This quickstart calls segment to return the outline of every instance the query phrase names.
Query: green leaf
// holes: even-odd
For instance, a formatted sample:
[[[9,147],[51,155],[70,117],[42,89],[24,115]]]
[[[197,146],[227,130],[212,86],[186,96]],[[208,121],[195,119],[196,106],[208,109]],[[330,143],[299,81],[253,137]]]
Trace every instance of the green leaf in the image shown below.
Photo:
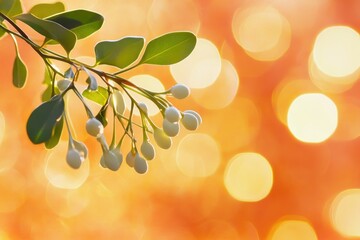
[[[0,12],[4,13],[6,15],[11,18],[14,16],[22,13],[22,8],[20,0],[0,0]],[[3,20],[0,16],[0,22],[4,21]]]
[[[53,3],[44,3],[35,5],[29,10],[29,14],[30,13],[37,17],[42,19],[58,13],[61,12],[65,11],[65,7],[63,3],[61,2],[57,2]]]
[[[49,69],[51,68],[47,68],[46,67],[44,76],[43,85],[44,83],[47,87],[42,94],[41,97],[42,102],[44,102],[50,100],[53,95],[53,85],[52,87],[53,81],[53,77],[55,77],[55,76],[51,74],[55,74]],[[54,94],[59,94],[60,92],[58,88],[55,83],[54,90]]]
[[[51,137],[48,141],[45,142],[45,145],[47,149],[51,149],[57,145],[60,139],[63,127],[64,119],[65,118],[61,117],[60,120],[57,121],[53,129]]]
[[[64,101],[61,95],[56,95],[48,101],[43,103],[34,110],[31,114],[28,120],[26,128],[29,139],[35,144],[43,143],[49,141],[52,136],[53,129],[58,120],[62,115],[64,111]]]
[[[90,35],[100,29],[103,23],[104,19],[100,14],[93,12],[80,9],[82,10],[77,10],[60,13],[52,16],[46,19],[57,23],[67,29],[72,31],[77,37],[77,39],[81,39],[86,37]]]
[[[107,126],[108,122],[107,118],[106,117],[106,113],[109,105],[107,104],[105,105],[101,108],[99,112],[96,116],[95,118],[99,120],[105,128]]]
[[[25,85],[27,76],[27,69],[25,65],[21,59],[19,55],[16,55],[15,60],[13,66],[13,85],[18,88],[22,88]]]
[[[107,89],[103,87],[99,86],[96,91],[92,91],[88,89],[84,90],[82,93],[83,96],[88,99],[97,103],[101,105],[105,105],[107,101],[109,94]]]
[[[176,63],[182,60],[188,56],[193,50],[196,44],[196,36],[189,32],[173,32],[161,36],[149,42],[141,59],[139,64],[148,63],[146,64],[168,65]]]
[[[30,14],[23,14],[18,16],[15,18],[25,23],[42,35],[49,39],[52,39],[58,42],[65,50],[68,53],[72,50],[75,44],[76,40],[76,35],[67,29],[60,25],[54,22],[40,19]]]
[[[114,66],[121,68],[125,68],[135,61],[139,56],[144,45],[144,38],[140,37],[126,37],[119,40],[113,41],[104,41],[97,43],[95,47],[96,59],[96,64],[106,64]]]

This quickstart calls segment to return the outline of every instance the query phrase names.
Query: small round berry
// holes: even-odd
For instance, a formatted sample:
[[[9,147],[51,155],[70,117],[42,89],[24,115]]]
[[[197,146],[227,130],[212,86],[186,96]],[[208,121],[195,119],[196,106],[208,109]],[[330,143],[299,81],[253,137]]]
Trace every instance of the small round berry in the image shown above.
[[[69,149],[67,153],[66,160],[69,166],[75,169],[78,169],[81,165],[81,164],[84,160],[84,159],[79,152],[75,149]]]
[[[90,133],[90,135],[98,138],[99,137],[103,134],[104,130],[104,128],[101,122],[97,119],[93,117],[93,118],[88,119],[87,123],[86,124],[86,130],[89,135]]]
[[[144,159],[150,160],[154,159],[155,155],[155,150],[152,144],[148,141],[144,141],[141,146],[141,152],[144,157],[146,158]]]
[[[189,130],[196,130],[199,124],[197,119],[193,114],[189,113],[184,113],[183,117],[181,121],[184,127]]]
[[[157,128],[155,128],[154,133],[154,138],[156,142],[159,147],[165,149],[169,149],[171,147],[172,141],[170,137],[161,129]]]
[[[146,160],[139,156],[141,155],[137,154],[136,155],[134,161],[134,168],[137,173],[141,174],[145,174],[147,172],[148,168],[148,164]]]
[[[183,112],[185,113],[189,113],[194,115],[197,119],[199,124],[200,124],[202,123],[202,119],[200,115],[200,114],[195,111],[191,110],[187,110]]]
[[[148,109],[146,104],[142,102],[138,103],[138,105],[139,109],[140,108],[143,113],[147,115],[148,113]]]
[[[64,91],[70,86],[71,82],[71,81],[67,79],[61,79],[63,80],[59,80],[57,83],[57,86],[61,93],[62,92]]]
[[[163,129],[167,136],[168,135],[170,137],[174,137],[178,134],[180,129],[180,125],[176,122],[174,123],[170,122],[166,119],[164,119],[163,122]]]
[[[117,171],[119,168],[122,162],[122,156],[119,158],[114,152],[110,151],[105,151],[103,155],[105,166],[106,164],[106,167],[113,171]]]
[[[127,166],[134,167],[134,161],[136,154],[135,154],[131,151],[127,154],[126,159],[126,163],[129,165]]]
[[[125,111],[126,107],[124,98],[121,92],[117,90],[115,90],[112,95],[111,101],[110,103],[111,105],[114,109],[117,115],[123,115]]]
[[[174,97],[178,99],[182,99],[188,97],[190,93],[190,90],[186,85],[178,83],[178,84],[175,85],[170,89],[171,93]]]
[[[180,120],[181,116],[180,112],[179,111],[176,107],[171,106],[167,108],[166,107],[165,114],[165,118],[170,122],[178,122]]]

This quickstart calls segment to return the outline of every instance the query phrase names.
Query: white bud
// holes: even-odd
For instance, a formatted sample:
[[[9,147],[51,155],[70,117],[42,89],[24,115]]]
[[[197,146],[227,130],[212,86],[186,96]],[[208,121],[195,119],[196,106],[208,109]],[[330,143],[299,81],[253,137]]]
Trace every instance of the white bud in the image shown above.
[[[71,82],[71,81],[67,79],[61,79],[63,80],[59,80],[57,83],[57,86],[61,93],[62,92],[64,91],[70,86]]]
[[[100,164],[103,168],[107,168],[103,155],[100,160]]]
[[[178,122],[180,120],[181,116],[180,112],[179,111],[176,107],[171,106],[167,108],[166,107],[165,114],[165,118],[170,122]]]
[[[167,135],[166,134],[162,129],[156,128],[155,127],[154,134],[154,138],[157,144],[160,148],[167,149],[171,147],[172,142],[171,138]]]
[[[66,160],[69,166],[75,169],[78,169],[81,165],[81,164],[84,160],[84,159],[79,152],[75,149],[70,148],[67,153]]]
[[[114,109],[117,115],[123,115],[125,111],[125,107],[126,109],[124,98],[121,92],[117,90],[115,90],[112,95],[111,101],[110,103],[111,105]]]
[[[134,161],[134,168],[137,173],[142,174],[146,173],[148,169],[148,164],[146,160],[139,156],[141,155],[137,154],[136,155]]]
[[[96,137],[100,137],[103,133],[104,132],[104,128],[101,122],[97,119],[93,117],[93,118],[88,119],[87,123],[86,124],[86,129],[87,133],[91,135],[92,136]]]
[[[113,152],[114,148],[112,151],[105,151],[102,157],[106,167],[113,171],[117,171],[119,168],[122,162],[122,156],[120,152],[114,151]],[[101,163],[101,160],[100,161]]]
[[[134,167],[134,160],[136,155],[132,153],[134,152],[131,151],[127,154],[126,159],[126,163],[129,165],[127,166]]]
[[[199,124],[197,119],[193,114],[189,113],[184,113],[183,117],[181,121],[184,127],[189,130],[196,130]]]
[[[200,115],[200,114],[195,111],[191,110],[187,110],[183,112],[185,113],[189,113],[194,115],[197,119],[199,124],[200,124],[202,123],[202,119]]]
[[[190,90],[186,85],[178,83],[178,84],[175,85],[170,89],[171,93],[175,98],[180,99],[186,98],[190,94]]]
[[[148,113],[148,109],[146,104],[142,102],[141,102],[137,104],[139,105],[138,106],[142,111],[143,113],[147,115]]]
[[[148,141],[144,141],[141,146],[141,151],[142,155],[146,158],[144,159],[150,160],[154,159],[155,155],[155,151],[153,145]]]
[[[86,159],[88,154],[88,150],[85,144],[81,142],[79,142],[75,140],[73,140],[74,147],[80,154],[83,158],[84,159]]]
[[[180,125],[176,122],[174,123],[170,122],[166,119],[164,119],[163,122],[163,129],[166,134],[167,135],[171,137],[173,137],[177,135],[178,134],[180,129]]]

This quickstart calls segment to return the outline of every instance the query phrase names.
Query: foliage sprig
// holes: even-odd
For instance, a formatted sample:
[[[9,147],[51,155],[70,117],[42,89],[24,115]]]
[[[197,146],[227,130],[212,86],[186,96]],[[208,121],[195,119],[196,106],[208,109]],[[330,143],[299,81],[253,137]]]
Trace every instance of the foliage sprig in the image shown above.
[[[171,138],[178,134],[180,121],[188,130],[195,130],[201,122],[201,117],[196,112],[188,110],[183,112],[179,111],[166,97],[172,96],[181,100],[190,94],[189,88],[181,84],[177,84],[164,92],[154,92],[138,86],[120,75],[143,64],[168,65],[180,62],[190,54],[196,45],[196,36],[190,32],[171,32],[153,39],[146,44],[145,38],[138,36],[124,37],[117,40],[107,40],[97,43],[94,48],[95,62],[93,66],[81,62],[71,57],[71,53],[79,40],[87,37],[99,30],[103,26],[104,18],[98,13],[82,9],[66,11],[62,2],[35,5],[29,11],[24,12],[20,0],[2,0],[0,4],[0,38],[6,34],[10,35],[15,45],[15,57],[13,67],[13,85],[18,88],[24,87],[27,79],[27,68],[20,55],[17,40],[22,40],[32,48],[43,60],[45,67],[45,75],[44,84],[48,85],[42,96],[42,103],[31,113],[27,122],[26,128],[29,139],[35,144],[45,143],[46,148],[53,148],[58,144],[64,125],[67,129],[69,137],[68,151],[66,156],[66,160],[69,166],[75,169],[81,167],[81,163],[86,160],[88,153],[86,145],[72,138],[72,128],[66,115],[65,106],[64,96],[70,91],[74,92],[78,99],[83,103],[88,119],[85,126],[88,133],[96,138],[100,144],[103,154],[100,160],[100,165],[114,171],[118,170],[124,158],[120,150],[125,136],[131,140],[131,149],[126,158],[127,164],[141,174],[148,171],[148,161],[155,157],[155,150],[149,139],[149,134],[154,134],[155,141],[159,147],[166,149],[170,147],[172,142]],[[159,109],[163,117],[163,124],[159,127],[152,120],[148,114],[147,105],[134,99],[133,94],[139,94],[151,100]],[[38,44],[29,37],[18,24],[19,20],[44,37],[42,43]],[[108,145],[104,134],[104,129],[107,125],[107,118],[111,114],[113,118],[113,127],[112,142]],[[85,74],[87,87],[84,91],[80,92],[76,84],[81,81],[80,74]],[[142,141],[139,147],[133,130],[134,126],[142,128]],[[88,101],[92,101],[101,105],[100,111],[94,114],[88,106]],[[99,65],[109,65],[119,69],[115,72],[108,72],[97,69]],[[49,45],[59,44],[64,49],[63,53],[56,52],[49,49]],[[140,124],[133,122],[134,109],[139,111],[141,120]],[[129,111],[126,111],[124,94],[131,100]],[[61,70],[56,66],[57,61],[68,65],[67,69]],[[115,123],[120,122],[122,129],[120,135]],[[115,141],[117,134],[121,136],[119,141]]]

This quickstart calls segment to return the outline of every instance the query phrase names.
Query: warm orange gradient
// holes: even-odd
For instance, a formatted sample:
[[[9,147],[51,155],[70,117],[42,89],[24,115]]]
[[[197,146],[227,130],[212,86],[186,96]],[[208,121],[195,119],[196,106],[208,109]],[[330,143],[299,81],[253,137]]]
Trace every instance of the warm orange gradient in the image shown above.
[[[25,239],[60,239],[229,240],[319,240],[360,239],[360,86],[358,82],[360,73],[360,0],[317,0],[271,1],[221,0],[76,0],[64,0],[67,9],[83,8],[96,11],[105,16],[105,23],[100,31],[76,45],[73,56],[94,57],[94,45],[101,40],[113,40],[129,35],[140,35],[149,40],[168,31],[187,30],[195,32],[199,40],[193,55],[183,62],[170,67],[143,66],[123,75],[153,89],[167,89],[177,82],[186,83],[192,88],[193,96],[181,101],[173,100],[180,110],[193,109],[202,115],[203,123],[197,132],[189,132],[182,128],[169,150],[157,149],[157,157],[149,163],[149,172],[145,175],[137,174],[125,164],[115,173],[98,166],[102,151],[95,140],[87,136],[85,130],[86,116],[81,104],[72,94],[66,98],[78,138],[89,146],[89,158],[80,170],[71,170],[65,163],[67,133],[63,134],[62,141],[54,151],[47,151],[43,146],[31,144],[26,135],[25,126],[29,114],[40,103],[43,75],[43,62],[30,48],[20,41],[21,56],[28,66],[29,76],[26,88],[19,90],[12,86],[12,63],[15,55],[12,41],[7,35],[0,43],[0,240]],[[26,0],[23,7],[28,10],[32,5],[49,0]],[[125,141],[122,150],[127,152],[129,142]],[[141,132],[135,128],[137,134],[141,139]],[[82,58],[91,63],[94,59]],[[90,108],[99,109],[93,103]],[[154,80],[155,85],[146,85]]]

